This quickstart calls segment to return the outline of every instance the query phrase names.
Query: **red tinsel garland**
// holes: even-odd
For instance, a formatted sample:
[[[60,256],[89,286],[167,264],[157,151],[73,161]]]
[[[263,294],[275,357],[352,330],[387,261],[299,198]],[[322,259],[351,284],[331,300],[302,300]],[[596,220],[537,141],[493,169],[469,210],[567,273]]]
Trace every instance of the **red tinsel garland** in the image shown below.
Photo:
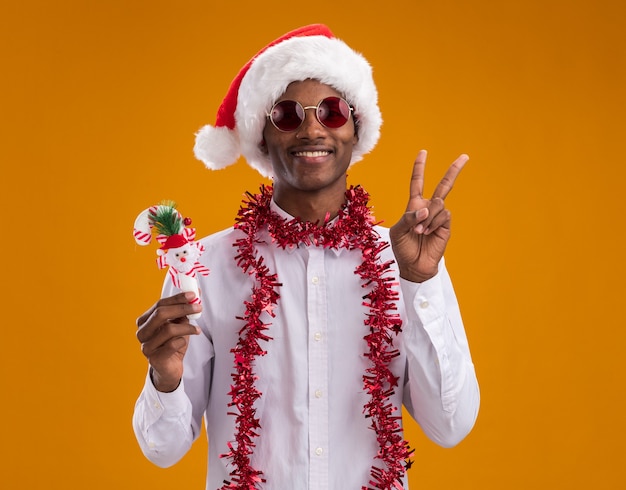
[[[221,456],[232,460],[231,481],[225,481],[222,490],[233,489],[255,490],[265,481],[262,471],[252,468],[250,461],[261,426],[253,404],[263,395],[255,386],[256,376],[253,369],[255,358],[266,354],[258,342],[272,340],[266,333],[270,325],[259,318],[266,311],[272,318],[279,298],[277,274],[271,272],[257,252],[258,232],[266,226],[275,244],[283,249],[301,244],[353,250],[360,249],[363,261],[354,271],[362,280],[362,287],[371,287],[371,291],[364,296],[363,305],[370,308],[364,321],[370,332],[364,337],[369,350],[364,354],[372,363],[363,376],[364,388],[370,397],[363,410],[366,417],[371,419],[371,428],[376,432],[379,450],[375,457],[383,463],[379,466],[372,465],[370,482],[361,490],[384,490],[403,489],[402,480],[413,452],[403,438],[399,410],[389,402],[399,381],[389,368],[390,362],[400,354],[393,346],[393,334],[401,331],[402,321],[397,313],[392,313],[399,294],[392,288],[398,284],[387,275],[392,261],[380,263],[380,253],[390,245],[382,241],[375,230],[367,193],[360,187],[352,187],[346,191],[346,203],[331,224],[328,216],[323,224],[305,222],[297,218],[288,221],[270,210],[273,187],[262,186],[260,194],[248,194],[249,200],[244,201],[237,217],[235,227],[245,233],[245,237],[237,240],[234,245],[238,248],[237,264],[246,273],[255,277],[255,283],[250,300],[245,301],[245,315],[239,318],[246,323],[240,331],[238,345],[232,349],[235,361],[235,371],[232,375],[233,382],[229,394],[232,398],[230,405],[237,410],[228,413],[236,417],[235,443],[228,443],[229,451]]]

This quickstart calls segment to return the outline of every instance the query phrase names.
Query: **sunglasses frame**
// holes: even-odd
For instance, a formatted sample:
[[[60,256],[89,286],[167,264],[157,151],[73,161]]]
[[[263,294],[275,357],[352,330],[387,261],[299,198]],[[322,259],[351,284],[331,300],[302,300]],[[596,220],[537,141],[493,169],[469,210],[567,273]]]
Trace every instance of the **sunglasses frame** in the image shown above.
[[[300,124],[293,129],[284,130],[277,126],[272,117],[272,113],[277,105],[286,102],[293,102],[303,110],[303,114],[306,115],[306,110],[311,109],[315,109],[315,115],[316,119],[324,128],[331,129],[338,129],[344,126],[349,120],[351,115],[354,120],[354,107],[349,104],[344,98],[336,96],[329,96],[322,99],[315,106],[304,106],[296,100],[288,99],[281,100],[274,103],[270,110],[266,115],[272,124],[278,131],[286,133],[296,131],[301,127],[305,120],[305,118],[301,119]],[[349,110],[348,116],[343,124],[334,128],[327,126],[324,122],[320,120],[319,115],[320,106],[329,99],[338,99],[346,104]]]

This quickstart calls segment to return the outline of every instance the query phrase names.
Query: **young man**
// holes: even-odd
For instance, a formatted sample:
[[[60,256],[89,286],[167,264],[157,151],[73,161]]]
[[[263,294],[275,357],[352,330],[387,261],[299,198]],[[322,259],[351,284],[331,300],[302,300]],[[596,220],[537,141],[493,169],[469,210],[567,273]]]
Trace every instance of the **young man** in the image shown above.
[[[177,463],[198,436],[204,416],[209,440],[207,489],[228,488],[309,489],[408,488],[405,467],[410,465],[411,450],[403,437],[399,410],[403,403],[428,436],[442,446],[454,446],[472,429],[479,407],[479,392],[461,317],[443,256],[450,233],[450,213],[443,203],[467,157],[463,154],[452,165],[429,200],[422,196],[426,152],[420,152],[413,167],[407,211],[390,230],[373,224],[363,188],[347,186],[346,170],[377,144],[381,119],[370,64],[320,24],[290,32],[259,52],[236,77],[218,113],[216,125],[203,128],[197,136],[195,154],[213,170],[235,162],[241,152],[251,166],[274,181],[242,206],[234,227],[203,239],[202,263],[212,271],[201,282],[202,307],[189,302],[194,298],[165,283],[163,298],[138,319],[138,338],[151,367],[132,420],[140,446],[149,459],[162,467]],[[195,326],[185,316],[202,311]]]

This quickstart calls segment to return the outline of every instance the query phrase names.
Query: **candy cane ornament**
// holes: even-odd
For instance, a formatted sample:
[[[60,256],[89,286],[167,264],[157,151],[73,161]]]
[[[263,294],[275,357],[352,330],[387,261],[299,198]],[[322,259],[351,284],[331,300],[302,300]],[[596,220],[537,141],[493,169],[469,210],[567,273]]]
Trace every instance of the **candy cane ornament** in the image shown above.
[[[141,212],[137,217],[134,224],[133,235],[137,244],[145,246],[151,243],[153,231],[157,232],[156,238],[161,246],[157,251],[157,266],[162,269],[168,267],[168,271],[175,287],[185,292],[192,291],[196,297],[189,303],[194,304],[201,304],[197,275],[208,276],[210,271],[207,267],[201,264],[198,260],[204,251],[203,245],[195,240],[196,228],[190,228],[191,218],[184,218],[176,209],[175,202],[165,201]],[[189,319],[196,319],[200,317],[201,313],[187,315]]]

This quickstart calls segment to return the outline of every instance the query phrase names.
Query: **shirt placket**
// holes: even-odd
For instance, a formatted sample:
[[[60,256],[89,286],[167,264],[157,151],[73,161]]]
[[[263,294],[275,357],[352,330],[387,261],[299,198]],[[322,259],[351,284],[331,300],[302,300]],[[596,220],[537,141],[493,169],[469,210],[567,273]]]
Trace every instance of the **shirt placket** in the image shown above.
[[[324,255],[324,249],[320,247],[310,247],[307,265],[307,302],[308,328],[308,375],[309,451],[309,489],[327,489],[329,484],[329,438],[328,429],[329,425],[328,414],[328,343],[327,320],[327,298],[325,284]]]

